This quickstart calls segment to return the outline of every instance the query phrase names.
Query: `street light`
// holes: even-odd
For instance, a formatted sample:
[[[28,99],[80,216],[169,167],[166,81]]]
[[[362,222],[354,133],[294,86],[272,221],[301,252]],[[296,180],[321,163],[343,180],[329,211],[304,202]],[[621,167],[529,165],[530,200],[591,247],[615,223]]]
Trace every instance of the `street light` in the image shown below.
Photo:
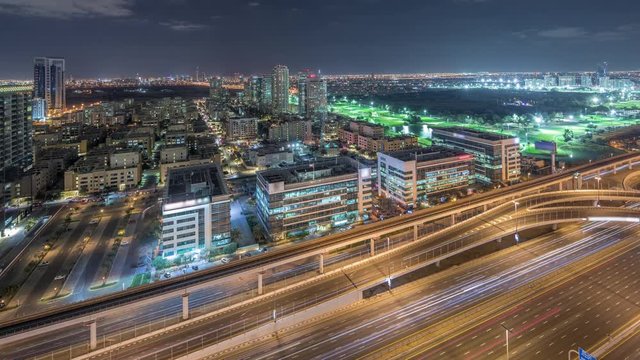
[[[506,359],[509,360],[509,336],[510,330],[502,324],[500,324],[501,327],[505,329],[506,348]]]
[[[518,217],[517,219],[518,212],[518,208],[519,202],[515,201],[513,201],[515,214],[515,233],[514,237],[516,241],[516,243],[519,243],[518,226]]]
[[[599,205],[599,197],[600,185],[600,181],[602,178],[598,175],[597,174],[594,178],[597,182],[597,196],[596,207],[600,206]]]

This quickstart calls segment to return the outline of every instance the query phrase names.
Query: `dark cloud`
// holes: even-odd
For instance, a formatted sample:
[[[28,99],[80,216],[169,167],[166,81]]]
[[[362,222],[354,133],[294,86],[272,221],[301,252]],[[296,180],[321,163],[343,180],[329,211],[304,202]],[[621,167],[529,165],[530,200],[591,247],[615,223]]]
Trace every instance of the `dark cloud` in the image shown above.
[[[0,0],[0,12],[24,16],[63,18],[98,16],[117,17],[129,16],[133,13],[130,8],[132,4],[132,0],[92,0],[88,1],[68,0]]]

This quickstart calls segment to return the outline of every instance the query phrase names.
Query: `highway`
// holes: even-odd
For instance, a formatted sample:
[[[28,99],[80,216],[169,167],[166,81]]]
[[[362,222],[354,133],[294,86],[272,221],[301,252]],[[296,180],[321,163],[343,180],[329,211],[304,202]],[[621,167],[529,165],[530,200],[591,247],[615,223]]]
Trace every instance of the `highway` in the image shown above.
[[[434,208],[417,211],[413,214],[359,227],[349,231],[290,246],[286,246],[261,256],[191,274],[179,279],[173,279],[136,288],[125,292],[99,297],[90,301],[66,306],[63,310],[32,314],[23,318],[19,321],[3,322],[0,330],[0,334],[10,333],[37,326],[121,306],[177,290],[181,290],[231,275],[235,275],[267,265],[284,261],[296,261],[316,251],[351,243],[362,239],[378,237],[394,229],[401,229],[420,225],[429,219],[447,214],[459,213],[463,209],[471,209],[536,191],[564,182],[572,183],[574,174],[578,172],[585,174],[617,164],[622,168],[628,167],[629,162],[638,160],[638,154],[624,154],[611,158],[598,161],[571,169],[573,170],[554,174],[524,183],[467,198]]]
[[[259,359],[324,359],[328,358],[397,359],[503,359],[505,354],[503,323],[511,329],[510,354],[514,358],[566,359],[566,352],[577,344],[586,348],[626,321],[634,314],[640,314],[640,307],[614,294],[628,285],[624,292],[631,294],[640,290],[640,285],[631,272],[614,281],[612,277],[639,261],[637,237],[640,231],[636,224],[622,227],[592,224],[581,227],[569,226],[555,233],[456,267],[368,300],[359,307],[283,333],[271,339],[210,358]],[[582,275],[556,287],[548,288],[551,282],[539,282],[545,276],[553,278],[562,275],[567,265],[610,250],[615,245],[625,245],[624,250],[609,260]],[[523,287],[535,296],[525,297],[524,301],[508,296],[518,287]],[[610,321],[609,313],[617,317]]]
[[[410,244],[416,246],[409,246],[390,252],[389,256],[376,257],[365,265],[347,272],[326,278],[310,285],[282,293],[270,300],[258,302],[202,320],[179,331],[141,341],[136,346],[123,348],[113,351],[112,355],[124,358],[139,357],[150,354],[159,358],[169,357],[171,352],[177,353],[180,349],[171,348],[168,344],[179,344],[186,339],[194,339],[194,344],[203,344],[214,343],[231,335],[243,332],[254,326],[271,320],[274,307],[278,316],[289,314],[314,302],[323,300],[352,289],[356,286],[361,289],[363,285],[373,282],[381,282],[388,274],[401,270],[414,263],[414,258],[422,254],[415,251],[418,244]],[[86,329],[76,327],[65,331],[61,331],[14,344],[7,351],[17,357],[29,355],[42,354],[44,349],[69,348],[69,343],[73,344],[86,337]],[[504,223],[499,226],[487,225],[482,220],[472,221],[467,225],[453,228],[460,239],[495,239],[496,234],[511,231],[516,220],[509,216],[503,216],[498,219]],[[115,320],[99,327],[99,332],[103,337],[103,341],[106,346],[108,340],[118,342],[122,339],[122,335],[112,331],[115,326],[121,326],[123,322]],[[590,208],[589,211],[607,214],[620,209]],[[521,216],[522,219],[538,216],[524,211]],[[447,241],[463,241],[455,238]],[[536,210],[545,212],[549,210]],[[313,294],[318,294],[315,299]],[[162,312],[159,308],[155,311]]]

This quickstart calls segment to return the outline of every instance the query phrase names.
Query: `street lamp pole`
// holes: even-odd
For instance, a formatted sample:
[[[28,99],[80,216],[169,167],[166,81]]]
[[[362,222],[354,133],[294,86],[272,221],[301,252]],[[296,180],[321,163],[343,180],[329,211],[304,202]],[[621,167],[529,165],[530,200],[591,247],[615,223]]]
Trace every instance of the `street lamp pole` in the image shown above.
[[[510,330],[502,324],[500,324],[501,327],[505,329],[506,348],[506,359],[509,360],[509,334]]]
[[[516,242],[519,242],[518,227],[518,208],[519,202],[515,201],[513,201],[514,206],[515,218],[515,235],[514,235]]]
[[[602,178],[598,175],[594,178],[597,182],[597,203],[596,203],[599,207],[599,199],[600,185],[600,181]]]

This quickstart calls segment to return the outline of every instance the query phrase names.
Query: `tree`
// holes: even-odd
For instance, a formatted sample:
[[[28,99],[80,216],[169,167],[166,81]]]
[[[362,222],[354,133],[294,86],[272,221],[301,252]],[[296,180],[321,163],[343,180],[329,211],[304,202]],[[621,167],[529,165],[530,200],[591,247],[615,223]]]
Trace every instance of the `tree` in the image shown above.
[[[564,129],[563,137],[565,142],[567,142],[571,141],[574,137],[574,133],[571,129],[567,128]]]
[[[240,239],[241,233],[238,229],[235,228],[231,230],[231,237],[232,241],[238,241]]]
[[[170,262],[166,259],[161,256],[159,256],[155,258],[152,263],[156,270],[161,270],[166,268],[170,266]]]

